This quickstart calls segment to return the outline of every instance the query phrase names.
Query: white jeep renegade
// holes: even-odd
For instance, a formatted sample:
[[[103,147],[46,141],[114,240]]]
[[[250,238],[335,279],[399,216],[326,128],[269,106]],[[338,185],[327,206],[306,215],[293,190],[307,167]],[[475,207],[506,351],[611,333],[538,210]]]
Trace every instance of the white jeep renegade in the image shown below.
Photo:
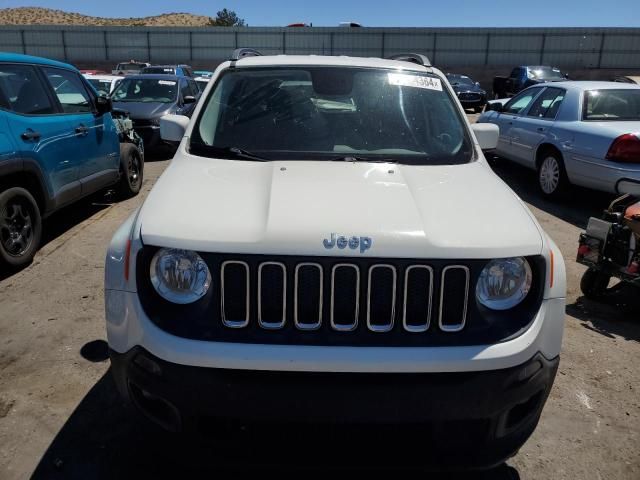
[[[565,269],[560,252],[523,203],[489,168],[481,149],[496,147],[497,126],[470,124],[444,75],[419,56],[407,55],[389,59],[312,56],[261,56],[245,49],[218,67],[191,119],[169,114],[161,122],[163,139],[181,143],[175,157],[140,209],[118,229],[107,252],[105,285],[106,321],[113,370],[120,392],[145,414],[171,431],[209,420],[400,425],[424,430],[424,452],[436,460],[474,466],[493,465],[514,454],[534,430],[556,374],[563,332],[565,300]]]

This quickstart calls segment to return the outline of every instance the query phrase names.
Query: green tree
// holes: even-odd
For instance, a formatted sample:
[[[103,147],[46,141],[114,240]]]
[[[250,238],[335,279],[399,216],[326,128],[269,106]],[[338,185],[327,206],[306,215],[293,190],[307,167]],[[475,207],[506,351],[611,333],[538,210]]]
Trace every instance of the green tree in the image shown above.
[[[238,17],[235,12],[225,8],[216,13],[216,18],[209,21],[212,26],[246,26],[244,19]]]

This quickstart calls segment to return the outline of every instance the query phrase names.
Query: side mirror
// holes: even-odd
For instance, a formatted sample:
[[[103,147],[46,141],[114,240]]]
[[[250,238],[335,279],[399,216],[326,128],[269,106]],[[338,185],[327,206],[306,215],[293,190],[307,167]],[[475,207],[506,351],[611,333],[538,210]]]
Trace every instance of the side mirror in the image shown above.
[[[565,73],[564,76],[565,79],[569,79],[570,77],[568,73]]]
[[[500,102],[489,102],[491,103],[487,103],[487,105],[486,109],[489,111],[503,112],[504,110],[504,105]]]
[[[113,110],[112,102],[110,98],[101,94],[100,96],[96,97],[96,107],[98,115],[102,115],[109,112]]]
[[[479,145],[482,150],[491,150],[497,147],[499,135],[499,128],[497,125],[490,123],[473,123],[471,126]]]
[[[160,118],[160,135],[163,140],[170,142],[180,142],[183,138],[190,121],[188,117],[181,115],[168,114]]]
[[[480,85],[481,87],[480,82],[475,82],[475,85],[478,87],[480,87]]]
[[[183,97],[183,102],[186,106],[186,104],[191,104],[196,102],[196,97],[194,96],[189,96],[191,95]]]

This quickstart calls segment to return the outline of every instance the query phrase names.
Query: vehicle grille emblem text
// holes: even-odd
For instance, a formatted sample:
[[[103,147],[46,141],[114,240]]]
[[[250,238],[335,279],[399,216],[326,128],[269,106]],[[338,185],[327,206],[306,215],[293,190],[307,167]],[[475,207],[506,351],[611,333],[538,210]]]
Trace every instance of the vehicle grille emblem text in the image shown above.
[[[326,238],[323,240],[323,244],[326,249],[331,249],[335,247],[340,249],[344,249],[348,246],[351,250],[355,250],[359,248],[361,254],[372,247],[372,240],[370,237],[354,236],[348,237],[336,234],[337,233],[331,233],[330,238]]]

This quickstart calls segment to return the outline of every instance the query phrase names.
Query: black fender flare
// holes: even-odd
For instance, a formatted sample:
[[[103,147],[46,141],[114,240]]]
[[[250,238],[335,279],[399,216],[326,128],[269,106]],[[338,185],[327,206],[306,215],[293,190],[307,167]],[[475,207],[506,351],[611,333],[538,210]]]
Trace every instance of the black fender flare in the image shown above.
[[[4,178],[11,176],[16,176],[25,175],[31,178],[35,181],[35,185],[31,185],[39,190],[31,193],[41,202],[42,211],[41,214],[44,217],[55,209],[56,205],[55,199],[52,193],[45,174],[37,161],[30,158],[19,157],[3,160],[0,164],[0,181]]]

